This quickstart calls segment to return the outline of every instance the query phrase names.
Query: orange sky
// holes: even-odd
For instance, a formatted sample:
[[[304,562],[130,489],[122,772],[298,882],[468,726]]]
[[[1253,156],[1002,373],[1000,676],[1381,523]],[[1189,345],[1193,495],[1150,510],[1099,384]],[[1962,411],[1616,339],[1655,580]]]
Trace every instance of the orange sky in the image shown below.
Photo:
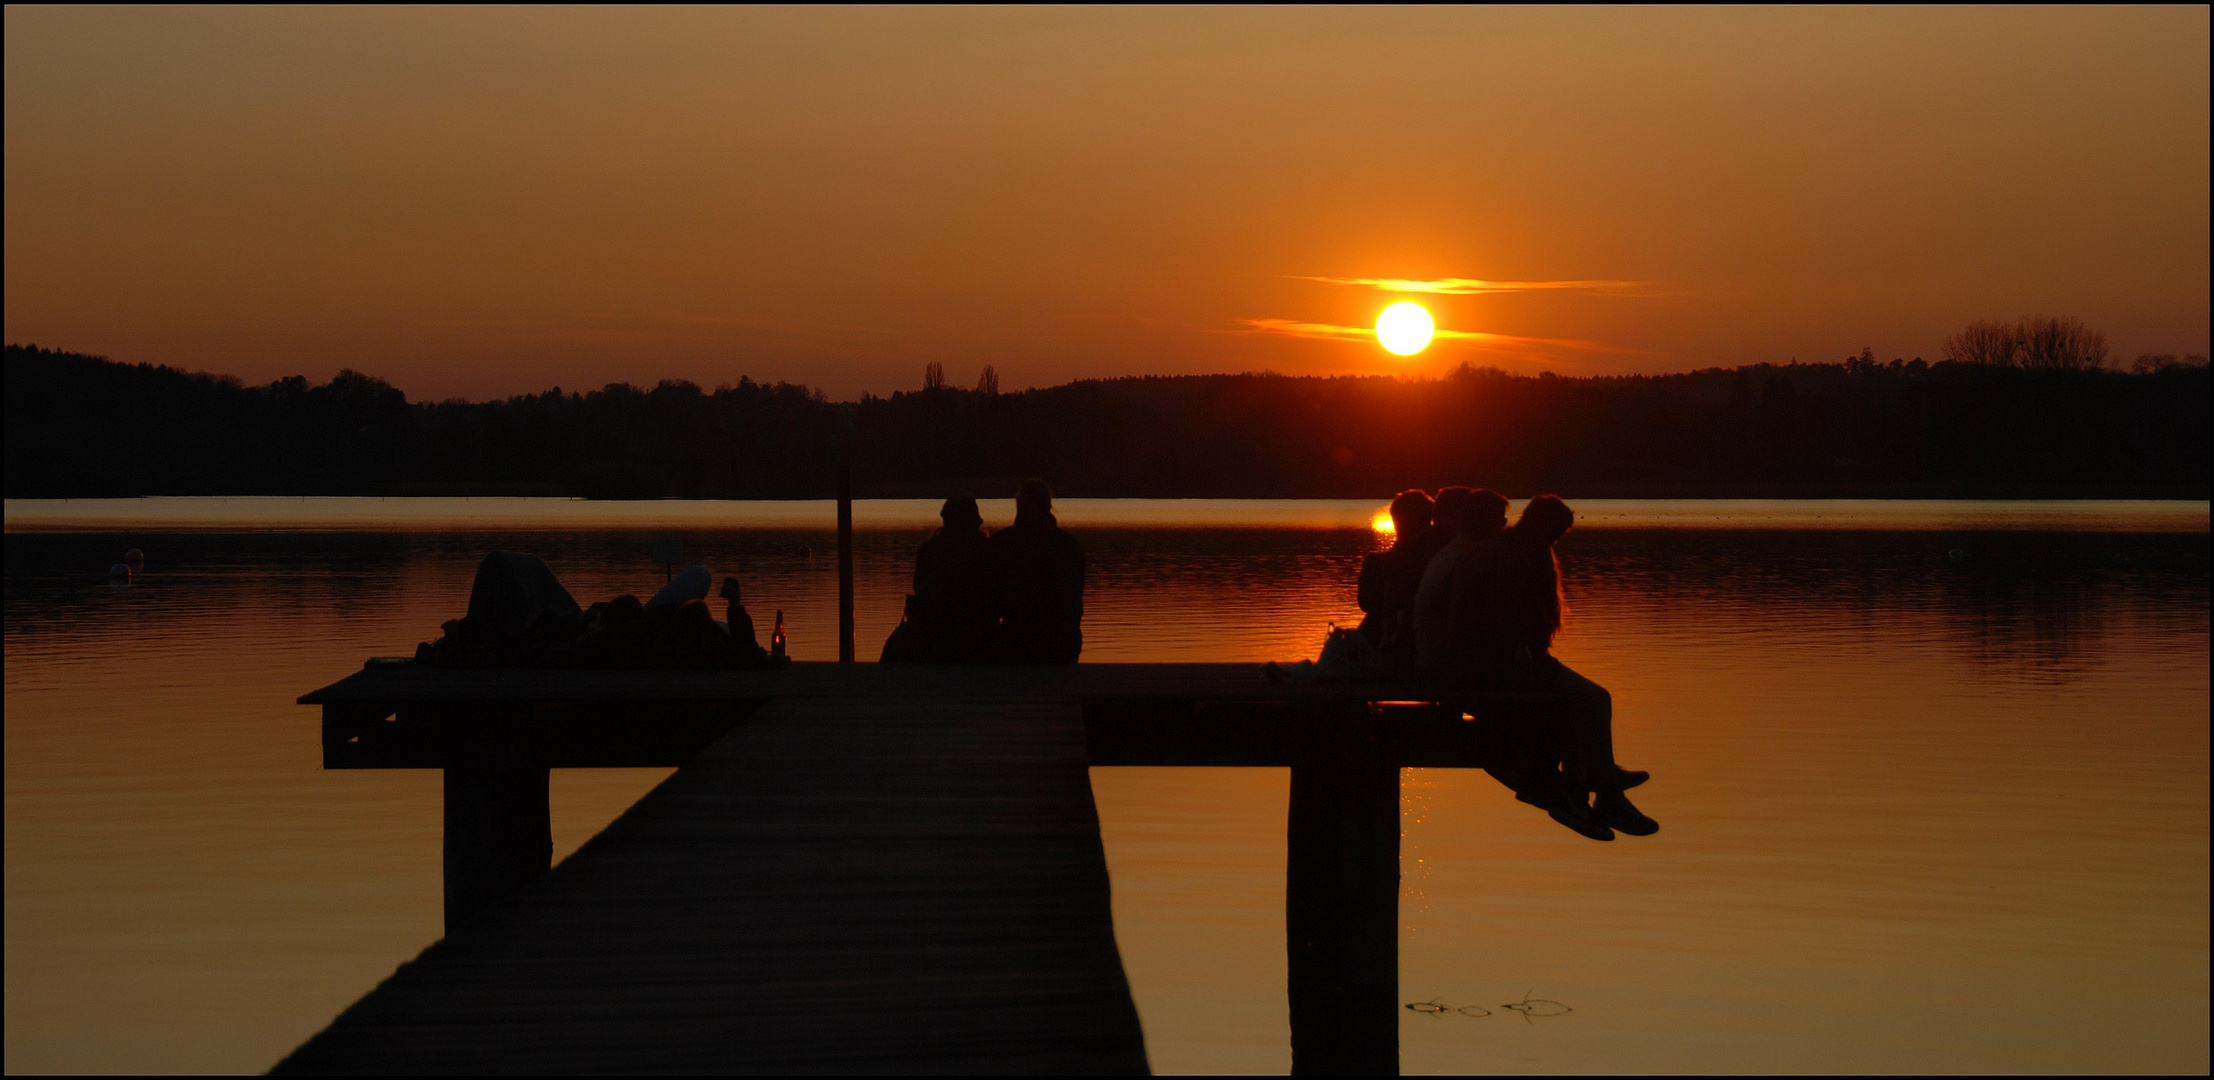
[[[266,379],[357,366],[431,399],[678,377],[712,385],[745,375],[818,384],[838,396],[914,387],[934,359],[960,384],[991,362],[1008,389],[1103,375],[1229,371],[1439,373],[1465,360],[1568,373],[1665,370],[1854,353],[1935,357],[1940,337],[1974,318],[2073,313],[2106,330],[2119,355],[2208,350],[2209,9],[1859,10],[120,10],[6,8],[5,339]],[[1408,361],[1331,327],[1366,327],[1390,301],[1426,303],[1450,336]],[[1446,293],[1390,292],[1374,283],[1466,279]]]

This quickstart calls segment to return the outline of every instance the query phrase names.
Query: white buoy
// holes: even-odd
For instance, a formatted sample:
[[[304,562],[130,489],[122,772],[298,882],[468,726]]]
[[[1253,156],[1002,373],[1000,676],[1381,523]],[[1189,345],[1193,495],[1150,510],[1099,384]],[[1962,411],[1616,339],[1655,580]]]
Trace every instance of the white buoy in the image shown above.
[[[1948,551],[1948,557],[1952,562],[1957,563],[1963,562],[1967,556],[1963,549],[1955,548]]]
[[[109,578],[111,582],[119,580],[128,581],[132,575],[130,567],[122,563],[118,563],[111,566],[109,570]]]

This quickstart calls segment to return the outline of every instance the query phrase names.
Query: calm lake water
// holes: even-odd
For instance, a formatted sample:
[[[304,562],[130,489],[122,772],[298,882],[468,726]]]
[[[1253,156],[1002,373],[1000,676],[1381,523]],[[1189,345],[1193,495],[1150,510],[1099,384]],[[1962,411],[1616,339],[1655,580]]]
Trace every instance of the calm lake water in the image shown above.
[[[1493,1016],[1404,1014],[1401,1057],[1407,1071],[2208,1070],[2209,537],[2207,503],[1589,502],[1561,550],[1572,613],[1560,654],[1615,692],[1621,758],[1656,775],[1637,798],[1665,826],[1658,836],[1599,845],[1573,836],[1472,770],[1409,770],[1403,780],[1402,998],[1491,1008]],[[463,608],[475,562],[493,546],[542,553],[582,602],[658,586],[651,541],[681,538],[690,559],[741,576],[758,623],[783,608],[800,659],[834,656],[835,563],[826,504],[584,503],[555,500],[173,500],[7,503],[5,632],[6,1070],[262,1070],[440,934],[440,796],[436,772],[320,772],[317,714],[291,701],[378,656],[405,653]],[[1157,1072],[1289,1069],[1282,903],[1287,774],[1283,769],[1093,769],[1114,888],[1116,928]],[[1351,587],[1378,503],[1067,501],[1060,516],[1091,552],[1086,659],[1258,661],[1312,656],[1330,622],[1357,620]],[[865,657],[892,627],[932,504],[862,503],[857,614]],[[557,856],[567,854],[667,774],[665,770],[561,770],[552,789]],[[147,552],[145,573],[112,587],[105,570],[130,545]],[[1564,1015],[1528,1016],[1500,1007],[1529,995],[1567,1004]]]

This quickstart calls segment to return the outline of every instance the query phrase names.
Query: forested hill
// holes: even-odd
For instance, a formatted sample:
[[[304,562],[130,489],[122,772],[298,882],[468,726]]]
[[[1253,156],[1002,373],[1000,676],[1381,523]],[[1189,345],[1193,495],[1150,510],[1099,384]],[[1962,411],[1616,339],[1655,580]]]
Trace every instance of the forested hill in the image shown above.
[[[865,496],[1006,495],[1023,476],[1042,476],[1067,496],[1379,497],[1404,487],[1468,482],[1520,496],[1547,490],[1570,496],[2208,496],[2209,382],[2203,360],[2138,372],[1858,361],[1612,378],[1527,377],[1468,367],[1437,381],[1237,375],[1113,379],[1003,394],[937,388],[838,405],[801,386],[747,382],[708,391],[683,381],[477,402],[412,403],[384,381],[349,371],[320,386],[296,377],[257,387],[221,377],[12,345],[5,352],[7,497],[173,494],[568,494],[601,497],[827,497],[838,430],[851,424],[856,492]]]

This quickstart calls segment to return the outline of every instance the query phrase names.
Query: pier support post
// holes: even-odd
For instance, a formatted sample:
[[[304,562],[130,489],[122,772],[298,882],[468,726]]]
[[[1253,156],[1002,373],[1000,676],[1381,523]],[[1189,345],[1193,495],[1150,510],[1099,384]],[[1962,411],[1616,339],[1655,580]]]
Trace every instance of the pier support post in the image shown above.
[[[1352,758],[1293,767],[1289,805],[1286,907],[1293,1070],[1295,1074],[1362,1073],[1395,1075],[1399,1072],[1397,903],[1399,887],[1399,767]]]
[[[513,893],[550,868],[551,847],[548,768],[449,768],[444,769],[444,921],[448,932],[496,900]]]

